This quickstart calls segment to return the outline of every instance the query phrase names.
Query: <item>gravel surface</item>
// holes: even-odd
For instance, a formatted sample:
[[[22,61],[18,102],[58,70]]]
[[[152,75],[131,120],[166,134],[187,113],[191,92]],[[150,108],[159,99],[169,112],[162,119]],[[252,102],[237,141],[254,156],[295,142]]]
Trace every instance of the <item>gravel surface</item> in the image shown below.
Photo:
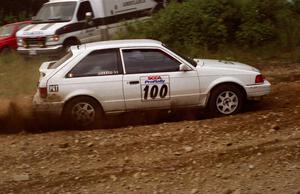
[[[3,132],[0,136],[1,147],[0,152],[0,193],[67,193],[71,194],[84,193],[100,193],[185,194],[204,194],[209,193],[232,194],[266,194],[270,193],[287,194],[300,194],[300,71],[300,64],[292,64],[285,67],[274,65],[270,67],[258,65],[273,83],[272,94],[259,103],[250,103],[244,113],[232,116],[219,118],[192,118],[180,117],[174,120],[164,119],[155,124],[130,122],[125,125],[105,129],[78,131],[67,130],[45,131],[39,133],[19,132],[8,134]],[[2,116],[11,108],[3,99],[0,113],[3,125],[18,129],[22,129],[24,123],[12,122],[8,126],[7,119],[13,122],[15,117]],[[21,109],[19,115],[27,115],[26,109]],[[130,120],[132,116],[117,118]],[[21,103],[21,107],[27,107],[26,103]]]

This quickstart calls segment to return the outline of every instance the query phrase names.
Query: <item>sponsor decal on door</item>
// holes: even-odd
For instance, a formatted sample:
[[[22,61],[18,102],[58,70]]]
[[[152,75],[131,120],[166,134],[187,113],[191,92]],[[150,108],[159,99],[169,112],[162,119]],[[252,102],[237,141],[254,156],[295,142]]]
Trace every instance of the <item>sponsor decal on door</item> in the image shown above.
[[[157,76],[156,75],[154,76],[148,76],[140,77],[141,89],[141,97],[142,101],[146,102],[147,101],[168,100],[170,99],[170,80],[169,76],[165,75],[161,75]]]

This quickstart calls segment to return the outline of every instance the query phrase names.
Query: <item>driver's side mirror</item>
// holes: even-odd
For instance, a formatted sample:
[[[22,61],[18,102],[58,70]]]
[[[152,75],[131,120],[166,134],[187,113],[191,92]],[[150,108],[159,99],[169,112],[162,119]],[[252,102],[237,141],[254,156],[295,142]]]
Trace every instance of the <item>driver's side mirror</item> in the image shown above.
[[[186,64],[181,64],[179,67],[180,72],[181,71],[185,71],[183,72],[187,71],[191,71],[192,69]]]
[[[86,23],[91,24],[92,24],[93,20],[92,22],[93,16],[92,12],[86,12],[85,17]]]

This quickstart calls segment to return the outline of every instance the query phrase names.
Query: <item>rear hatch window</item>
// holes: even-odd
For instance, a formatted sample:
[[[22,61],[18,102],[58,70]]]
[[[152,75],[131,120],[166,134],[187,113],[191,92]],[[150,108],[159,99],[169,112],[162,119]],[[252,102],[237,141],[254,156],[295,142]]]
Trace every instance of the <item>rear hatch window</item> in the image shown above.
[[[49,69],[55,69],[59,67],[61,65],[66,61],[72,57],[73,55],[73,53],[72,52],[68,52],[66,55],[59,60],[54,63],[51,63],[48,68]]]

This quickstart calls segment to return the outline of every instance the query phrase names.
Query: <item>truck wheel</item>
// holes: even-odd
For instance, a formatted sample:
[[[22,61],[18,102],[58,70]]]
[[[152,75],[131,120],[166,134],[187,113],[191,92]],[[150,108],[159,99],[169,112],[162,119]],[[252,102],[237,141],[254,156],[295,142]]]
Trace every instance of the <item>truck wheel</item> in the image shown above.
[[[68,102],[65,107],[63,113],[63,119],[68,122],[68,126],[74,128],[87,128],[100,127],[101,121],[103,121],[103,112],[98,102],[95,100],[89,97],[77,97]]]
[[[229,84],[225,84],[217,87],[211,91],[211,94],[208,105],[209,111],[211,115],[215,116],[230,115],[235,114],[241,111],[243,107],[244,101],[245,98],[241,89],[234,85]]]
[[[1,51],[1,55],[6,55],[12,53],[12,48],[8,46],[4,47]]]
[[[72,37],[71,39],[67,39],[63,44],[63,45],[65,52],[66,53],[70,47],[76,45],[80,45],[81,44],[78,40],[74,38],[74,40]]]
[[[155,13],[164,8],[167,8],[165,7],[169,4],[169,0],[155,0],[157,4],[153,11],[153,13]]]

